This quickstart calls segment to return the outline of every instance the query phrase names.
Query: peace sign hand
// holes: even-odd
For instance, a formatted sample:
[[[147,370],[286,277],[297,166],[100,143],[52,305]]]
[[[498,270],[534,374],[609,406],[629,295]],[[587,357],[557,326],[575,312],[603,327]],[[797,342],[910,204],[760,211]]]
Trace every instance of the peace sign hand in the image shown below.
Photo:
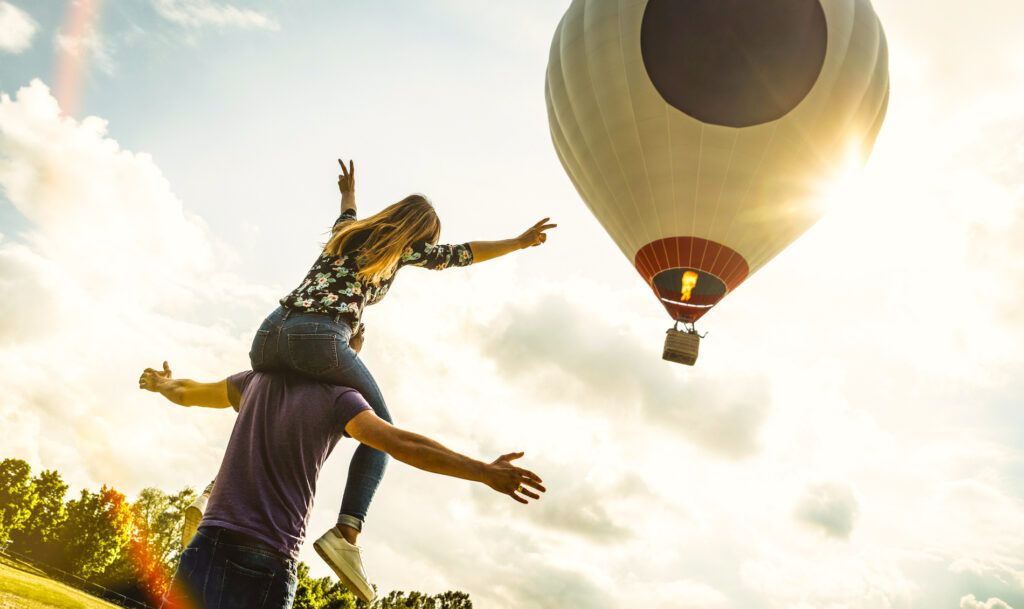
[[[348,169],[342,159],[337,159],[340,166],[341,174],[338,179],[338,184],[341,194],[354,194],[355,186],[355,178],[354,161],[350,159]]]
[[[518,237],[516,239],[522,249],[523,248],[540,245],[546,242],[547,235],[543,232],[557,226],[557,224],[549,223],[550,218],[544,218],[528,229]]]

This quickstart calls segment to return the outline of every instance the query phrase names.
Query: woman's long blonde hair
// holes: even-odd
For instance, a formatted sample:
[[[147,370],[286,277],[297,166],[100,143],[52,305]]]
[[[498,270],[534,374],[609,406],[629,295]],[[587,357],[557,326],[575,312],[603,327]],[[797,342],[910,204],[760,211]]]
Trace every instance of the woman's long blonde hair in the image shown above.
[[[346,223],[333,234],[323,249],[326,254],[340,256],[352,235],[366,231],[366,238],[356,251],[348,254],[359,256],[359,269],[357,276],[361,281],[376,284],[394,274],[406,249],[419,241],[436,243],[440,235],[441,223],[432,205],[424,195],[413,194],[373,215],[362,220],[356,220]]]

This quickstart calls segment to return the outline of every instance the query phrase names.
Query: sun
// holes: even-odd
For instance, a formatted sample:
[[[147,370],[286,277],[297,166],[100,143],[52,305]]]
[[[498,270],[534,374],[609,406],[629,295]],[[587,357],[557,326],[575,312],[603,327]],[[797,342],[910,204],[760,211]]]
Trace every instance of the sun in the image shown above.
[[[814,205],[823,216],[848,207],[862,200],[869,186],[866,179],[870,175],[864,168],[863,155],[860,146],[855,143],[850,143],[840,161],[834,166],[833,170],[824,176],[814,189]]]

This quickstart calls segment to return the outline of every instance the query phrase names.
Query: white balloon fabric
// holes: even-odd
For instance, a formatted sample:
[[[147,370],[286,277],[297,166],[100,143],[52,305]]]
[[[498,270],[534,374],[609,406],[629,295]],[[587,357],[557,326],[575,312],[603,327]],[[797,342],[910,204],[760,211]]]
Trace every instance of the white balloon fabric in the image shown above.
[[[674,320],[695,321],[804,232],[820,217],[817,201],[822,180],[852,162],[865,161],[884,120],[889,94],[888,58],[885,35],[869,0],[573,0],[554,34],[547,72],[545,92],[553,144],[565,169],[583,200],[643,277]]]

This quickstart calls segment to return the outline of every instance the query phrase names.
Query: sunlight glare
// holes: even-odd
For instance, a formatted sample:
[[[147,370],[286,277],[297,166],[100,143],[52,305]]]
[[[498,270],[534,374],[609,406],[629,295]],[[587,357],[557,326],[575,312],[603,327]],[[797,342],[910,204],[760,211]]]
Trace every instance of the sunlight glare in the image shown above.
[[[858,146],[852,142],[848,147],[842,161],[836,165],[833,171],[819,182],[815,190],[815,204],[822,214],[827,214],[847,207],[854,202],[862,199],[864,187],[863,180],[865,173],[863,167],[862,155]]]

